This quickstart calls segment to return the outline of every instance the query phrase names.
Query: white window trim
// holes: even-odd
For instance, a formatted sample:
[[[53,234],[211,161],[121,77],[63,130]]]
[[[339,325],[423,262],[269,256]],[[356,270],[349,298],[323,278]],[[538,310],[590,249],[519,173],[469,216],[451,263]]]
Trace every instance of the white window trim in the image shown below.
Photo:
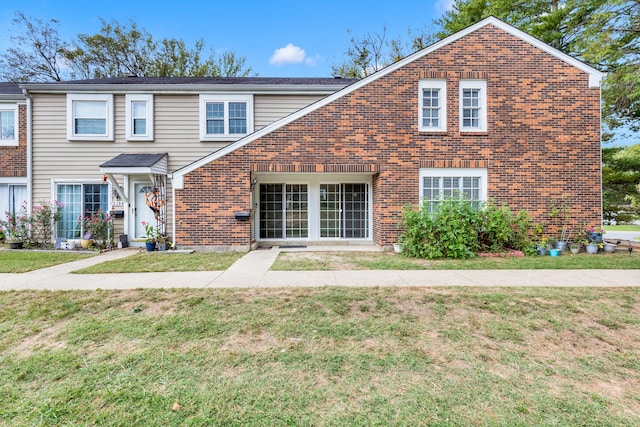
[[[13,111],[14,113],[14,139],[0,139],[0,146],[19,146],[19,132],[20,134],[19,125],[19,109],[17,104],[0,104],[0,111],[4,112],[8,112]]]
[[[105,182],[104,180],[100,179],[51,179],[51,196],[50,200],[52,204],[54,200],[57,200],[57,186],[60,184],[90,185],[91,184],[105,184],[108,186],[107,195],[107,212],[108,214],[113,202],[112,199],[113,196],[112,191],[112,186],[110,181]],[[57,228],[54,232],[54,236],[57,236]],[[83,205],[84,207],[84,200],[82,200]]]
[[[114,141],[114,119],[113,96],[112,94],[67,94],[67,140],[88,141]],[[73,101],[97,101],[106,102],[106,133],[102,135],[84,134],[74,134]]]
[[[221,141],[238,140],[249,134],[253,133],[254,120],[253,109],[253,95],[236,95],[214,94],[200,94],[200,107],[199,111],[200,117],[200,141]],[[223,102],[225,107],[225,133],[214,135],[207,134],[206,115],[206,104],[210,102]],[[231,102],[246,102],[247,126],[247,130],[246,134],[229,134],[228,127],[229,120],[228,111],[228,104]]]
[[[125,97],[126,135],[126,139],[130,141],[153,141],[154,137],[154,124],[153,120],[154,116],[153,94],[126,94]],[[133,109],[132,102],[146,102],[146,127],[147,133],[144,135],[134,134],[133,113]]]
[[[460,131],[463,132],[487,132],[487,89],[485,80],[461,80],[459,86],[460,86],[459,95],[459,109]],[[479,115],[479,127],[463,127],[463,89],[479,89],[479,106],[480,110]]]
[[[421,132],[447,132],[447,105],[446,80],[429,79],[427,80],[420,80],[419,83],[418,100],[419,98],[418,130]],[[431,127],[423,126],[423,89],[440,89],[440,96],[439,98],[440,104],[439,127]]]
[[[486,202],[488,196],[487,187],[487,182],[488,174],[486,168],[421,168],[419,172],[419,190],[420,206],[422,206],[424,199],[423,195],[424,193],[424,177],[480,177],[480,201]]]

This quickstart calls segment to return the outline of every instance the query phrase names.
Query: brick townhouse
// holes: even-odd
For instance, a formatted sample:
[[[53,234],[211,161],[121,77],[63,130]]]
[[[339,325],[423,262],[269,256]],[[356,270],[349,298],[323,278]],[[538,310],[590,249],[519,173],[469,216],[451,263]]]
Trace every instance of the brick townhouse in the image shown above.
[[[277,78],[120,78],[21,85],[30,101],[29,163],[32,166],[30,198],[34,200],[58,199],[65,203],[56,238],[79,238],[78,216],[101,209],[120,213],[115,219],[116,234],[126,233],[133,244],[144,244],[143,221],[159,223],[177,247],[194,247],[202,250],[245,250],[259,245],[321,244],[372,244],[390,248],[400,232],[397,227],[405,205],[423,203],[432,208],[444,195],[464,194],[469,199],[509,204],[512,210],[527,209],[537,221],[546,221],[551,202],[562,197],[570,205],[572,225],[600,224],[603,209],[601,204],[600,85],[604,74],[495,18],[488,18],[363,79],[277,79]],[[2,172],[13,179],[8,185],[26,184],[24,154],[17,154],[15,160],[4,161],[6,154],[24,146],[22,137],[1,148],[4,164],[15,165]],[[0,98],[0,112],[17,124],[24,98],[6,103]],[[150,194],[162,202],[153,213],[148,206]]]
[[[173,189],[175,201],[174,239],[182,246],[246,248],[256,244],[310,244],[318,242],[358,243],[367,241],[387,248],[397,239],[399,219],[405,204],[436,203],[441,196],[462,193],[472,199],[505,202],[514,210],[527,209],[539,222],[547,219],[551,200],[563,197],[570,206],[573,225],[601,223],[600,85],[603,74],[495,18],[488,18],[406,58],[173,173]]]

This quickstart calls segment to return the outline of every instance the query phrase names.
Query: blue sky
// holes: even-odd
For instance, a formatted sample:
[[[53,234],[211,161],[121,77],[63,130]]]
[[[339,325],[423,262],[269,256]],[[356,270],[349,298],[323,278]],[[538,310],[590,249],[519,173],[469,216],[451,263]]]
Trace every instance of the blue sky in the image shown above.
[[[404,40],[409,40],[408,29],[430,28],[434,19],[438,18],[450,7],[453,0],[401,0],[378,2],[352,0],[332,1],[214,1],[186,0],[181,2],[129,0],[90,1],[48,0],[24,0],[20,2],[2,1],[0,7],[0,50],[9,47],[11,22],[17,9],[28,16],[48,20],[54,18],[60,21],[59,31],[64,40],[70,40],[81,34],[95,34],[100,28],[99,18],[126,23],[130,18],[158,39],[165,37],[183,39],[190,44],[202,37],[208,49],[212,47],[217,51],[235,51],[237,55],[246,57],[246,64],[262,77],[331,77],[331,66],[341,62],[349,45],[350,36],[347,30],[358,36],[368,32],[380,33],[386,24],[388,37],[394,38],[399,36]]]

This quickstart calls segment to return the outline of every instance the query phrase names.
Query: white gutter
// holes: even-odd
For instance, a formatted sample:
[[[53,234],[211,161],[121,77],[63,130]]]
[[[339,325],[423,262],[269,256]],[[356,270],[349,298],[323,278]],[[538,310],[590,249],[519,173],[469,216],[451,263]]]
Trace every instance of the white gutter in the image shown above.
[[[27,188],[27,202],[29,211],[31,211],[33,204],[33,196],[32,192],[33,188],[32,177],[32,100],[27,90],[21,89],[26,99],[26,114],[27,150]],[[50,203],[54,203],[52,199]],[[18,137],[19,139],[19,132]]]

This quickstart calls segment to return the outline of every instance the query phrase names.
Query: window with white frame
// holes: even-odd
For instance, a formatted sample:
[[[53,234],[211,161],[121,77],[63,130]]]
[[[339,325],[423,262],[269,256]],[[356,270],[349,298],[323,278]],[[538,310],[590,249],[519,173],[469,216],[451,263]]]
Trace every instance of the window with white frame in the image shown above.
[[[153,95],[149,94],[128,94],[125,96],[126,136],[127,140],[151,141],[153,138],[154,123],[153,122]]]
[[[446,80],[420,80],[419,85],[419,131],[446,131],[447,127],[446,118]]]
[[[6,220],[5,216],[7,213],[12,214],[20,210],[23,204],[26,204],[27,200],[27,188],[26,184],[0,183],[0,220]]]
[[[84,234],[82,218],[92,215],[100,210],[103,212],[107,212],[109,204],[109,185],[101,182],[57,182],[55,185],[55,198],[62,206],[60,213],[60,218],[57,223],[57,238],[78,239]]]
[[[19,138],[18,131],[18,106],[9,104],[7,105],[0,104],[0,145],[5,146],[11,146],[18,145]]]
[[[69,140],[113,140],[113,95],[109,94],[67,94],[67,131]]]
[[[460,131],[479,131],[483,132],[487,130],[486,87],[486,81],[482,80],[460,80]]]
[[[483,168],[472,168],[468,169],[460,168],[426,168],[420,170],[420,192],[421,206],[424,206],[429,212],[433,212],[439,203],[448,198],[459,198],[479,203],[487,200],[487,170]]]
[[[235,140],[253,132],[253,97],[250,95],[222,95],[206,94],[200,96],[200,132],[201,140]]]

